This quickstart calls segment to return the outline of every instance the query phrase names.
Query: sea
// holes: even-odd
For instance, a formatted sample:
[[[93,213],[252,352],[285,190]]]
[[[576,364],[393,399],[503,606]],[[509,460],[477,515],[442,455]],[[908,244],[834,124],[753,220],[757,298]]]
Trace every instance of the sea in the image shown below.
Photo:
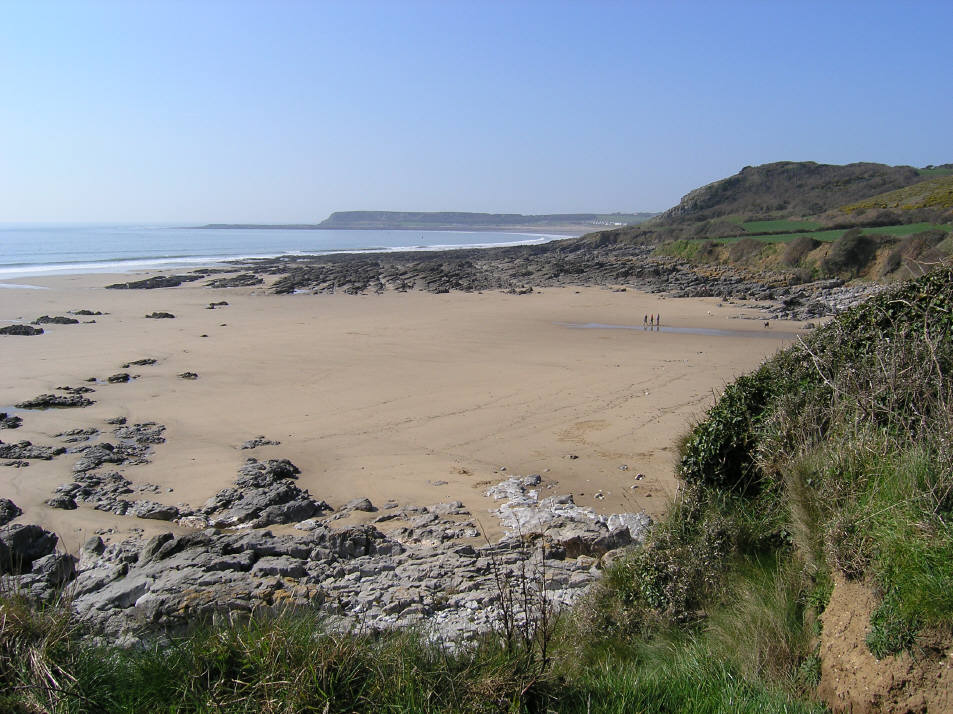
[[[235,228],[205,229],[193,226],[161,224],[19,224],[0,223],[0,287],[24,287],[23,278],[55,275],[97,273],[122,273],[143,270],[184,270],[190,267],[245,258],[375,252],[424,251],[536,244],[567,237],[563,235],[491,232],[380,230],[344,230]],[[4,282],[17,278],[17,283]]]

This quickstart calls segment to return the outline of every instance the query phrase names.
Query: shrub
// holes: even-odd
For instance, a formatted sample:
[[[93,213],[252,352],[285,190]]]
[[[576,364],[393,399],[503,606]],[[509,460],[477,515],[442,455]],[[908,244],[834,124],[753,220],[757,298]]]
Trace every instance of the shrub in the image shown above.
[[[821,243],[809,235],[801,235],[786,244],[784,252],[781,260],[782,264],[788,267],[795,267],[799,265],[806,255],[818,247]]]
[[[865,268],[876,253],[877,243],[875,238],[862,234],[859,228],[854,228],[847,231],[832,244],[828,254],[822,262],[822,270],[826,275],[831,276],[843,275],[849,277],[855,277]]]
[[[744,492],[758,485],[759,477],[754,461],[754,450],[757,443],[757,427],[763,419],[775,389],[775,377],[766,365],[754,373],[740,377],[734,383],[727,386],[722,396],[706,414],[706,418],[693,428],[685,444],[677,469],[679,477],[689,483],[703,483],[726,489]]]

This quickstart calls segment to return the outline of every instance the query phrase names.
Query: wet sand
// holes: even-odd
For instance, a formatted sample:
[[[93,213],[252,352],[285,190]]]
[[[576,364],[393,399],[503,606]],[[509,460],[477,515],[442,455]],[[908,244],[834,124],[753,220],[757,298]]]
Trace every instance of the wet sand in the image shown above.
[[[86,408],[15,412],[25,420],[21,429],[0,431],[0,441],[60,445],[56,432],[90,426],[108,430],[105,419],[124,415],[130,423],[152,421],[166,425],[166,443],[156,446],[149,464],[120,468],[134,484],[155,483],[162,492],[138,497],[197,506],[230,483],[246,457],[291,459],[302,471],[298,484],[336,507],[355,497],[422,505],[461,499],[493,538],[500,532],[484,488],[511,475],[541,474],[551,493],[573,493],[577,502],[604,513],[643,510],[657,516],[674,492],[674,444],[729,379],[753,368],[793,338],[801,323],[776,323],[767,331],[755,310],[715,299],[665,299],[656,295],[599,288],[551,288],[526,295],[412,292],[377,295],[270,295],[262,288],[207,289],[197,283],[157,290],[105,290],[103,286],[132,276],[86,275],[12,281],[49,289],[0,289],[0,324],[82,309],[107,312],[90,324],[44,326],[46,334],[34,337],[0,336],[0,410],[60,386],[79,386],[95,376],[94,405]],[[148,533],[169,530],[171,524],[101,513],[83,504],[75,511],[54,510],[44,504],[55,487],[70,480],[70,468],[79,455],[69,454],[19,469],[0,465],[0,492],[26,511],[20,519],[55,529],[70,549],[99,529],[111,527],[121,536],[138,527]],[[239,444],[261,434],[282,444],[240,451]],[[139,376],[127,384],[108,384],[101,381],[122,370]],[[642,329],[643,314],[662,314],[662,330]],[[123,362],[155,357],[157,365],[121,369]],[[155,310],[173,313],[176,319],[144,319]],[[186,370],[199,374],[193,382],[176,376]],[[210,310],[207,304],[224,300],[230,305]]]

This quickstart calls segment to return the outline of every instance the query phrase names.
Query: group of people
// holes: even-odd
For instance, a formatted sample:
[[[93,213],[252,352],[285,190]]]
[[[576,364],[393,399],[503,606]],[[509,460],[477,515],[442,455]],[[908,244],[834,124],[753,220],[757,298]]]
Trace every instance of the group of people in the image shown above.
[[[654,315],[644,315],[643,322],[643,329],[650,327],[656,328],[660,327],[660,314]]]

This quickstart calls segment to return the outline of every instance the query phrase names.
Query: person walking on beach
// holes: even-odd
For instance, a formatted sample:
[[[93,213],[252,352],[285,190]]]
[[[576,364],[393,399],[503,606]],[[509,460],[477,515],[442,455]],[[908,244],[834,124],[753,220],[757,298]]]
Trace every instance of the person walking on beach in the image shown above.
[[[644,314],[643,319],[643,329],[645,329],[647,327],[648,323],[648,315],[646,314]]]
[[[651,321],[649,323],[651,328],[652,327],[654,326],[654,316],[651,316],[650,314],[649,320]]]
[[[657,313],[655,322],[657,330],[660,326],[660,314],[658,314]]]

